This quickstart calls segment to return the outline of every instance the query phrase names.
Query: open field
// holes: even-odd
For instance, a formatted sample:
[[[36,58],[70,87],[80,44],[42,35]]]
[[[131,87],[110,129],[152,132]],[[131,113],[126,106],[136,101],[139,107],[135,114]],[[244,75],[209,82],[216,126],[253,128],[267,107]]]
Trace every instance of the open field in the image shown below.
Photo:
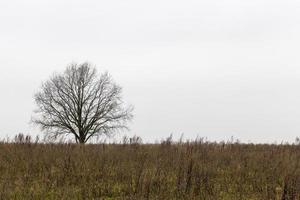
[[[18,143],[0,143],[0,199],[205,199],[235,199],[239,200],[246,199],[259,199],[263,200],[272,199],[300,199],[300,145],[261,145],[230,143],[208,143],[201,140],[196,142],[176,143],[165,141],[160,144],[100,144],[94,145],[56,144]]]

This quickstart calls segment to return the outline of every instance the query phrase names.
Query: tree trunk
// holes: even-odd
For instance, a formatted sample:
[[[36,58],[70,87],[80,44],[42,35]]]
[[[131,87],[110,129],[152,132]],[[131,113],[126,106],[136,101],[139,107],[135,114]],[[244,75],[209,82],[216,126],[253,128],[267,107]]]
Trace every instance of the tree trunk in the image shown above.
[[[85,137],[84,133],[80,132],[79,135],[79,142],[80,144],[84,144],[86,141],[85,142],[86,137]]]

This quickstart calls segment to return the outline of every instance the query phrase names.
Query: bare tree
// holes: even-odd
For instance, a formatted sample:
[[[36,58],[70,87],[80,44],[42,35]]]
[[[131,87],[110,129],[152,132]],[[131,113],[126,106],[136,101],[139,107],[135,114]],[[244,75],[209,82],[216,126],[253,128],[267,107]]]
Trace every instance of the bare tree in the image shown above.
[[[121,87],[112,81],[111,76],[107,73],[99,75],[95,67],[93,67],[87,62],[82,64],[70,64],[62,74],[54,74],[49,80],[42,84],[40,91],[35,94],[35,100],[37,107],[35,111],[36,114],[33,119],[33,122],[41,127],[41,129],[55,138],[62,135],[73,134],[77,143],[86,143],[91,137],[102,135],[110,136],[115,131],[121,129],[127,129],[126,123],[132,119],[132,106],[124,106],[121,96]]]

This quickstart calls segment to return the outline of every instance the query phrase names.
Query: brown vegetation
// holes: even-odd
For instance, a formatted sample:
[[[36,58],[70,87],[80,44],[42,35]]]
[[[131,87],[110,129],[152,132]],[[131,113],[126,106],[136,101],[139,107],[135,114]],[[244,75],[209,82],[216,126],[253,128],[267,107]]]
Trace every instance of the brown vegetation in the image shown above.
[[[131,140],[126,139],[120,144],[90,144],[86,145],[68,144],[41,144],[33,142],[28,138],[18,136],[15,143],[1,142],[0,147],[0,199],[205,199],[235,199],[239,200],[246,199],[280,199],[284,200],[299,199],[300,195],[300,145],[262,145],[231,143],[211,143],[200,140],[192,142],[183,142],[174,143],[169,140],[164,141],[159,144],[139,144],[139,137]]]

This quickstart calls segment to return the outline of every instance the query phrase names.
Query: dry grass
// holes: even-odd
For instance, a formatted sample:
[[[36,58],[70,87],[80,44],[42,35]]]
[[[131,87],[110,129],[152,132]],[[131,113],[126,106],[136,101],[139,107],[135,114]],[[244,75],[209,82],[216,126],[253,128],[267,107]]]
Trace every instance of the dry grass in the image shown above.
[[[300,145],[261,145],[230,143],[211,143],[200,141],[181,143],[171,143],[171,141],[165,141],[160,144],[91,144],[87,145],[61,144],[17,143],[0,143],[0,199],[205,199],[217,200],[222,199],[235,199],[239,200],[246,199],[259,199],[263,200],[274,199],[299,199],[300,195]]]

